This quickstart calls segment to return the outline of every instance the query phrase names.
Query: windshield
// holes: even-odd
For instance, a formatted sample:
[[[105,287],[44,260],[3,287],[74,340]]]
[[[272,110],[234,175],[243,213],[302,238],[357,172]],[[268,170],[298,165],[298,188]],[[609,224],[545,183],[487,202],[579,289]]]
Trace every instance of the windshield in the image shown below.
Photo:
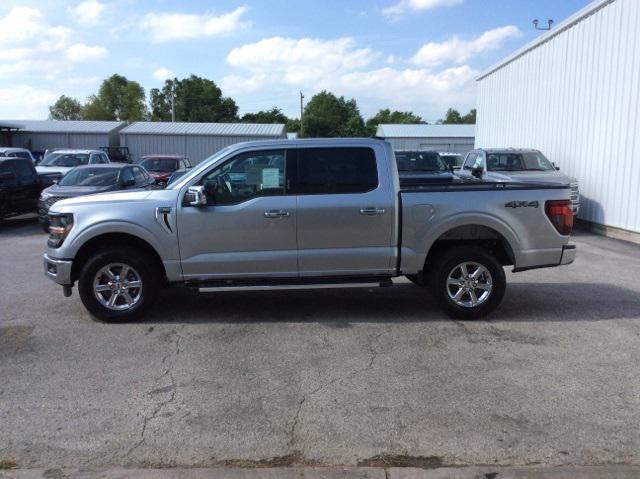
[[[59,182],[59,186],[90,186],[103,187],[113,185],[117,183],[120,169],[116,168],[75,168],[67,173]]]
[[[148,171],[158,172],[161,171],[173,171],[177,169],[178,163],[178,159],[168,158],[148,158],[142,160],[141,165]]]
[[[88,164],[89,160],[89,154],[85,153],[52,153],[46,156],[44,160],[39,164],[42,166],[73,167]]]
[[[437,152],[425,151],[419,151],[409,152],[399,151],[395,153],[397,166],[399,171],[445,171],[448,169]]]
[[[487,171],[545,171],[556,170],[551,162],[539,152],[527,152],[525,153],[491,153],[487,154]]]

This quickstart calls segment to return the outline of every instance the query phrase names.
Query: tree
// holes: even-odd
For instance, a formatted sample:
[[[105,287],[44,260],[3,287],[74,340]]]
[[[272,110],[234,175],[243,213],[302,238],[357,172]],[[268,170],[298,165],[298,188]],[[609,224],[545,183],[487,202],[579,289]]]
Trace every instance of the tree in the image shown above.
[[[256,113],[246,113],[241,117],[240,121],[244,123],[270,123],[287,124],[289,120],[287,116],[278,108],[274,106],[270,110],[264,111],[259,111]]]
[[[83,115],[85,120],[104,120],[137,121],[145,119],[147,113],[145,102],[145,93],[143,88],[138,82],[132,81],[121,75],[115,74],[103,81],[97,95],[92,95],[88,100],[84,107]]]
[[[172,89],[174,93],[175,120],[186,122],[227,122],[238,121],[237,113],[238,108],[234,100],[223,96],[221,91],[213,81],[193,75],[181,80],[176,79],[166,80],[162,89],[151,89],[150,98],[151,120],[156,121],[171,121],[171,107]]]
[[[96,95],[91,95],[85,104],[82,108],[82,118],[85,120],[101,120],[110,121],[116,119],[114,114],[108,110],[108,108],[104,102]]]
[[[49,106],[50,119],[57,120],[82,120],[82,105],[77,99],[62,95],[53,105]]]
[[[375,135],[378,124],[419,124],[424,123],[421,117],[412,112],[392,111],[389,109],[380,109],[376,115],[367,120],[366,126],[370,136]]]
[[[462,117],[462,123],[467,124],[476,124],[476,109],[471,109],[470,112]]]
[[[462,122],[462,118],[459,112],[453,108],[449,108],[446,113],[445,118],[443,121],[443,124],[461,124]]]
[[[366,136],[367,132],[361,115],[354,99],[347,100],[343,97],[337,97],[333,94],[327,91],[323,91],[313,96],[305,108],[302,124],[302,134],[307,137],[326,137],[355,136]]]
[[[294,133],[299,133],[301,128],[301,126],[300,119],[296,118],[292,118],[287,121],[287,132]]]
[[[476,124],[476,109],[472,109],[465,115],[461,117],[460,112],[452,108],[449,108],[442,123],[445,124]]]

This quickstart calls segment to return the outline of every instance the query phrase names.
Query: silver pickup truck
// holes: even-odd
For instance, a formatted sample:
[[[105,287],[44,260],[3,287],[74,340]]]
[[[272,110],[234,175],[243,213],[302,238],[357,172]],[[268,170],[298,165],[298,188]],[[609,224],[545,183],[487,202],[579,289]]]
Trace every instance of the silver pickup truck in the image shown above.
[[[446,312],[454,318],[471,319],[485,316],[498,306],[507,288],[503,266],[513,266],[515,271],[569,264],[574,260],[575,246],[568,244],[573,223],[569,185],[491,183],[459,180],[400,188],[394,153],[388,143],[374,138],[246,142],[228,147],[197,166],[164,190],[107,193],[59,201],[50,210],[50,234],[44,259],[45,275],[61,285],[67,297],[76,281],[82,302],[92,315],[103,320],[118,321],[138,318],[149,309],[161,288],[178,283],[206,292],[246,289],[275,289],[392,286],[392,278],[404,275],[418,285],[429,286]]]

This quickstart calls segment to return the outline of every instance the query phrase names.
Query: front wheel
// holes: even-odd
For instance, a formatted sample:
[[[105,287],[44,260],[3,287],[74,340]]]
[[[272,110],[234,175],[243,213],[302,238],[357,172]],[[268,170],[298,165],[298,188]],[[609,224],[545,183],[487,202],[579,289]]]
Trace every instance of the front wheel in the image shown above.
[[[115,247],[98,252],[88,259],[81,271],[78,286],[80,298],[87,309],[92,315],[104,321],[126,321],[138,319],[147,311],[154,301],[157,294],[159,280],[155,271],[151,266],[152,262],[142,251],[121,247]]]
[[[436,298],[445,311],[454,319],[479,319],[489,314],[497,308],[501,302],[506,289],[506,280],[502,265],[491,253],[484,249],[473,246],[461,246],[453,248],[442,255],[434,266],[433,275],[434,280],[432,286]]]

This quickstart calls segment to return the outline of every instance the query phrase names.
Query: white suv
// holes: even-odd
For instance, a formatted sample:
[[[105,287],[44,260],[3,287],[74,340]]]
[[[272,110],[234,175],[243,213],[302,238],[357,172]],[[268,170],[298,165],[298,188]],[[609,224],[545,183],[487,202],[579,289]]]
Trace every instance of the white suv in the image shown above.
[[[68,149],[64,150],[57,150],[46,156],[36,168],[38,174],[57,174],[62,176],[74,167],[84,165],[108,164],[110,161],[106,153],[100,150],[93,150]]]

